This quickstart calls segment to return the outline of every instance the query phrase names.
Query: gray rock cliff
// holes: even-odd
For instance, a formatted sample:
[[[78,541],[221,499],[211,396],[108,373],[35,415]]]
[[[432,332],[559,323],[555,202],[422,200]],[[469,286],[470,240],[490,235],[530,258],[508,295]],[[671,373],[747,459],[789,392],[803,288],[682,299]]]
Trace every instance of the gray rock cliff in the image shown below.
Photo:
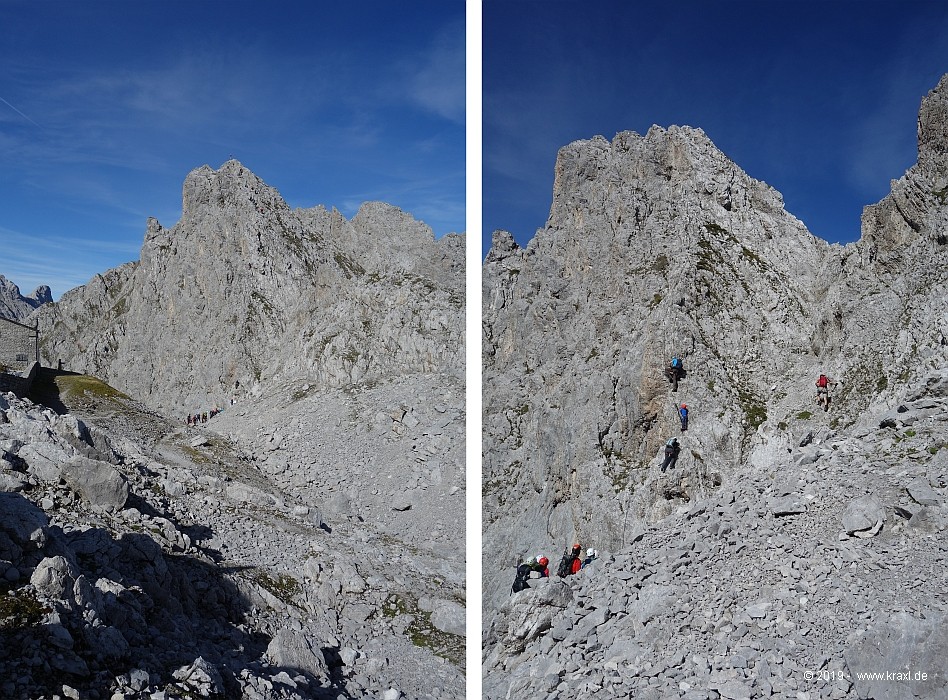
[[[271,379],[309,377],[318,385],[328,387],[415,372],[459,372],[462,360],[463,236],[450,234],[436,241],[429,228],[393,206],[367,202],[350,222],[334,209],[290,209],[278,193],[236,161],[228,161],[217,171],[205,166],[190,173],[184,182],[182,218],[168,230],[152,218],[148,223],[140,260],[106,272],[39,312],[44,360],[54,366],[60,358],[69,369],[91,373],[169,414],[185,415],[188,408],[211,397],[222,406],[236,393],[256,392]]]

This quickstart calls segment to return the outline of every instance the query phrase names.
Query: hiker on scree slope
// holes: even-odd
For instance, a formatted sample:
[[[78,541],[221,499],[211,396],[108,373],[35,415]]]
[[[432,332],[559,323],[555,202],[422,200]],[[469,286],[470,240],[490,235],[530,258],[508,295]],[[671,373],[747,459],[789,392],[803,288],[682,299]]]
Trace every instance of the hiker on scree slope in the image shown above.
[[[683,367],[682,360],[677,355],[672,358],[670,363],[666,368],[665,373],[667,378],[672,384],[672,391],[677,393],[679,379],[681,378],[683,371]]]
[[[831,400],[829,393],[830,387],[833,387],[837,384],[825,374],[820,374],[816,382],[817,392],[817,404],[823,407],[824,411],[828,411]]]

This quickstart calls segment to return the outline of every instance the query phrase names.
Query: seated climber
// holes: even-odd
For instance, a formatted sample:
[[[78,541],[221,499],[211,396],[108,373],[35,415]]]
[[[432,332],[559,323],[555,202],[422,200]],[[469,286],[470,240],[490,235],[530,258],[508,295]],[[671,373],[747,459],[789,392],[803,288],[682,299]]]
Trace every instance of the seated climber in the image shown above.
[[[582,563],[581,568],[584,568],[591,564],[598,556],[598,551],[593,548],[588,548],[586,553],[586,557]]]
[[[531,563],[523,563],[518,566],[516,575],[512,587],[512,591],[514,594],[530,587],[528,582],[532,568]]]

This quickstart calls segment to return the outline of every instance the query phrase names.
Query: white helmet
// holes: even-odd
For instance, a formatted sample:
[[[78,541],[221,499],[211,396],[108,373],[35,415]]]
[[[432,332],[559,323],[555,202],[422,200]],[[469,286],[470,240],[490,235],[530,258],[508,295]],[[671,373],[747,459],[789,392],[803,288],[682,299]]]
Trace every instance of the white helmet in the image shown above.
[[[595,555],[595,549],[593,548],[588,548],[587,551],[587,557],[594,557]]]

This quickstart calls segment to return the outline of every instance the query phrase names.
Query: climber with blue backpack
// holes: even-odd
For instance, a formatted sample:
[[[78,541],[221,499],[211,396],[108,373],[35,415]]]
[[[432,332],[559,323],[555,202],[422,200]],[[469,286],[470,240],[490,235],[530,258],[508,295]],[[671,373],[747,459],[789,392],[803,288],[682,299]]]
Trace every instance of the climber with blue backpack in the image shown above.
[[[671,384],[672,382],[672,391],[677,393],[679,379],[681,379],[683,375],[683,364],[681,359],[677,355],[672,357],[670,364],[666,367],[665,374]]]

